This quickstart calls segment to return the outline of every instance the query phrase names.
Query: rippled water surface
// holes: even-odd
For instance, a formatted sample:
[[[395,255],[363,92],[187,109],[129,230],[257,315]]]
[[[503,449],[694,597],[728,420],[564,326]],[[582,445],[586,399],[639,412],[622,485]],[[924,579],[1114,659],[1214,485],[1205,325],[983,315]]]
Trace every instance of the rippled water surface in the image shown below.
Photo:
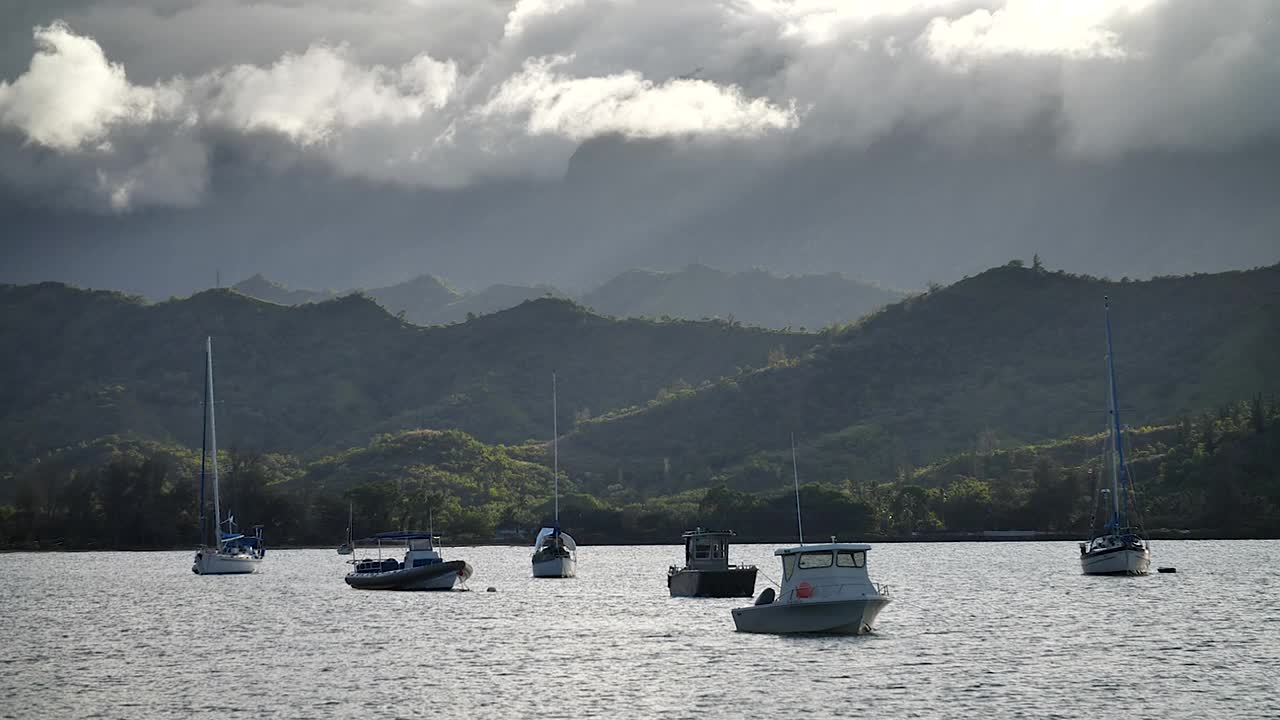
[[[341,582],[347,566],[332,550],[270,551],[259,575],[203,578],[189,573],[191,552],[0,555],[0,717],[138,717],[216,715],[223,717],[882,717],[1280,717],[1280,541],[1156,542],[1153,564],[1177,566],[1179,573],[1135,578],[1081,577],[1073,543],[899,544],[876,545],[868,561],[873,579],[890,585],[894,600],[880,616],[876,634],[860,637],[780,637],[737,634],[728,610],[744,600],[669,599],[664,569],[682,556],[680,547],[583,547],[577,579],[532,580],[525,547],[447,548],[446,559],[466,559],[477,569],[467,593],[356,592]],[[737,546],[734,555],[763,569],[757,591],[778,574],[772,546]]]

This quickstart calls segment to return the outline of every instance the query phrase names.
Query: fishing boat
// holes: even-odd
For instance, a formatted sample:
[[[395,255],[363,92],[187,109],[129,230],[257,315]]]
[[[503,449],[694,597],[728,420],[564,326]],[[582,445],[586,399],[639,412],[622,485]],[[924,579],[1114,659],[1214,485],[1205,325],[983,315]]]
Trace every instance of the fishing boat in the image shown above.
[[[888,588],[870,581],[866,559],[871,546],[863,544],[833,542],[815,545],[804,545],[794,438],[792,442],[793,472],[795,479],[799,546],[775,550],[775,555],[781,558],[783,579],[778,592],[766,587],[751,606],[732,609],[732,617],[739,632],[779,634],[864,634],[872,631],[879,613],[889,602]]]
[[[355,589],[412,591],[449,590],[457,583],[463,583],[473,575],[473,568],[463,560],[444,561],[437,549],[440,544],[440,537],[429,532],[385,532],[360,541],[377,543],[377,557],[350,561],[355,567],[344,579],[347,584]],[[405,543],[406,551],[402,560],[381,557],[384,543],[401,543]]]
[[[558,429],[556,376],[553,372],[553,467],[554,519],[552,527],[542,527],[535,540],[531,559],[532,575],[536,578],[572,578],[576,576],[576,542],[570,535],[562,530],[559,523],[558,508]]]
[[[246,574],[256,572],[265,554],[261,526],[255,526],[253,536],[237,532],[234,515],[230,514],[225,521],[221,520],[218,473],[211,338],[206,338],[204,411],[202,439],[200,502],[199,511],[202,547],[197,551],[193,560],[192,572],[199,575]],[[206,467],[210,469],[209,479],[213,494],[215,544],[206,545],[205,489],[206,485]]]
[[[671,597],[751,597],[754,592],[757,570],[754,565],[729,565],[729,539],[735,535],[731,530],[717,531],[697,528],[682,535],[685,546],[685,566],[678,568],[674,565],[669,568],[667,580]]]
[[[1131,475],[1125,460],[1122,427],[1120,419],[1111,325],[1109,298],[1104,298],[1108,385],[1108,446],[1103,464],[1110,476],[1110,487],[1102,489],[1094,498],[1094,517],[1089,540],[1079,544],[1082,573],[1089,575],[1146,575],[1149,571],[1151,556],[1149,542],[1142,528]],[[1100,504],[1104,506],[1106,521],[1100,529],[1097,525],[1097,509]]]

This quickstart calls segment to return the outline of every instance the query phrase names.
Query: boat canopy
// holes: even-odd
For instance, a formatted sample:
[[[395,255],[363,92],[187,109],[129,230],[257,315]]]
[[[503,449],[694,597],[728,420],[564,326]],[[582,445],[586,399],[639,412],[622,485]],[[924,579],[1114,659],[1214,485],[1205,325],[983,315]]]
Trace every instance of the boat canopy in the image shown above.
[[[571,551],[576,550],[576,543],[572,537],[558,528],[544,527],[540,531],[535,541],[534,546],[535,551],[542,546],[546,538],[557,536],[562,539],[565,547]]]
[[[714,530],[699,528],[693,530],[682,533],[682,539],[687,539],[693,537],[709,537],[713,536],[732,537],[737,534],[732,530]]]
[[[804,545],[795,547],[777,549],[774,554],[780,556],[811,552],[817,552],[839,550],[868,551],[871,549],[871,545],[856,543],[825,543],[823,544]]]
[[[425,532],[409,531],[390,531],[376,534],[367,538],[356,541],[359,542],[385,540],[409,540],[421,539],[436,540],[441,536]]]

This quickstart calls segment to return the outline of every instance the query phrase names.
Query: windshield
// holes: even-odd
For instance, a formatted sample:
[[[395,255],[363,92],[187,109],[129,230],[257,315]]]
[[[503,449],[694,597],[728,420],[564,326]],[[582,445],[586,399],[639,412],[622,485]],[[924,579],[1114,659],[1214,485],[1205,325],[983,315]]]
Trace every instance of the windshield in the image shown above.
[[[801,553],[799,561],[799,568],[804,569],[830,568],[832,564],[833,557],[831,552],[821,552]]]
[[[841,567],[851,567],[860,568],[865,566],[865,551],[839,551],[837,554],[837,565]]]

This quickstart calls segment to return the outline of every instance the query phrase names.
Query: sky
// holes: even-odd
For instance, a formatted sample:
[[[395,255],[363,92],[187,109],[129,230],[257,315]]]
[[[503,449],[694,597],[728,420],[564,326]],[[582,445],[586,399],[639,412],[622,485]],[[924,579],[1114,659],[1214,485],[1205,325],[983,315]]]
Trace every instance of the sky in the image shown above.
[[[1119,278],[1248,267],[1280,262],[1280,0],[969,1],[929,0],[742,0],[692,3],[661,0],[48,0],[0,5],[0,282],[64,281],[167,297],[259,273],[298,287],[374,287],[431,272],[472,290],[495,282],[552,283],[582,291],[629,267],[674,268],[695,262],[731,270],[760,266],[782,273],[838,271],[894,288],[919,288],[1038,253],[1049,266]]]

